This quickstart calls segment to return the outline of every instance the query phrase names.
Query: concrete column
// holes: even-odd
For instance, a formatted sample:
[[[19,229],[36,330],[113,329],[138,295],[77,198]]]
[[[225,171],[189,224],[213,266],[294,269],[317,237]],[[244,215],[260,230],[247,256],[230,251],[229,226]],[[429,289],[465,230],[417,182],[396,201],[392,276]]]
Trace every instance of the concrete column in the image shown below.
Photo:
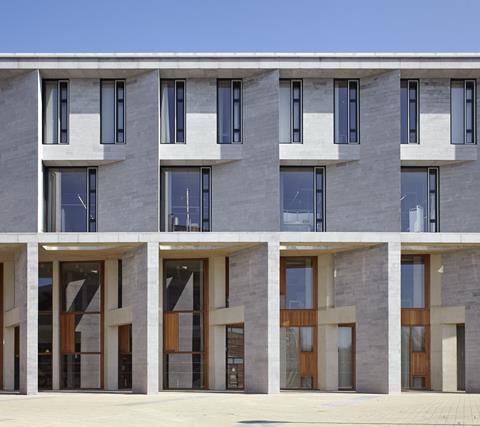
[[[277,393],[280,389],[280,333],[279,310],[279,242],[269,242],[247,249],[235,253],[230,256],[230,306],[244,305],[245,315],[245,391],[252,393]]]
[[[319,324],[317,331],[317,350],[318,354],[317,363],[318,380],[317,387],[321,390],[333,391],[338,389],[338,360],[337,325]],[[319,312],[334,307],[335,299],[334,276],[334,260],[332,254],[324,254],[317,257],[318,294],[318,306]]]
[[[163,390],[163,327],[163,270],[163,262],[161,259],[159,262],[159,269],[158,278],[159,282],[158,303],[159,322],[158,333],[158,380],[159,390]]]
[[[28,243],[17,252],[15,259],[15,276],[16,288],[18,291],[18,298],[15,304],[19,307],[20,323],[20,392],[23,394],[35,394],[38,390],[38,278],[38,245],[35,243]]]
[[[158,308],[159,294],[159,276],[158,272],[159,262],[159,243],[149,242],[129,253],[124,259],[124,278],[126,283],[132,290],[132,388],[134,393],[141,393],[150,394],[157,393],[159,389],[158,385],[159,375],[158,370],[159,348],[158,344],[159,336],[159,312]]]
[[[361,392],[380,393],[400,392],[401,388],[400,379],[401,372],[400,301],[400,242],[391,242],[376,247],[337,254],[335,263],[336,277],[336,299],[339,305],[356,305],[356,389]]]
[[[213,325],[209,324],[209,382],[209,389],[216,390],[225,390],[226,367],[225,364],[226,355],[225,326]],[[225,306],[225,256],[209,257],[209,313],[217,308],[221,308]]]

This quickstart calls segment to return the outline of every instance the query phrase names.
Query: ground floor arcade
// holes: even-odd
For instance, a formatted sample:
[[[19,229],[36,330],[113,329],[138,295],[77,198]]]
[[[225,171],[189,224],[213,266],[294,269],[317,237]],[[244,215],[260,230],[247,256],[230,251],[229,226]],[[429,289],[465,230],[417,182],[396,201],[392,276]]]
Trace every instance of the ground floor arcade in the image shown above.
[[[154,393],[163,389],[243,390],[252,393],[274,393],[282,389],[352,390],[375,393],[392,393],[407,389],[478,392],[480,388],[480,236],[472,235],[361,233],[100,233],[94,234],[2,235],[0,247],[0,389],[30,394],[40,390],[69,390],[73,389],[130,390],[137,393]]]

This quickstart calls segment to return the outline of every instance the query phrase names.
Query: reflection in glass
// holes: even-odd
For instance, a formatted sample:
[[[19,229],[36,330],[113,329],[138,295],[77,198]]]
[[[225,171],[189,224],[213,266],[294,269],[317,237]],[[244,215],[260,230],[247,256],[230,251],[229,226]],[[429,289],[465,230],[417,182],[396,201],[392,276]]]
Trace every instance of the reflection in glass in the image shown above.
[[[423,256],[411,256],[403,255],[401,263],[401,308],[425,308],[425,262]]]
[[[41,390],[45,390],[52,389],[52,359],[51,355],[44,355],[38,354],[38,388]]]
[[[335,90],[334,94],[335,98],[335,112],[334,116],[335,128],[335,143],[341,144],[354,143],[358,143],[358,81],[354,80],[335,80]]]
[[[436,232],[438,229],[438,212],[437,168],[402,168],[401,175],[401,231],[408,232]]]
[[[161,143],[172,144],[185,142],[184,135],[185,94],[185,82],[180,80],[162,80],[161,85]]]
[[[67,263],[62,263],[61,274],[61,279],[63,287],[62,298],[62,310],[65,312],[100,312],[101,303],[100,282],[101,265],[97,262],[69,262]]]
[[[103,80],[101,83],[101,142],[105,144],[111,144],[115,142],[115,82],[112,80]]]
[[[38,272],[39,277],[38,282],[38,311],[52,311],[52,287],[53,283],[52,272],[52,263],[45,262],[43,263],[39,263]]]
[[[162,182],[162,202],[161,217],[162,231],[210,231],[210,168],[182,168],[162,168],[161,176]]]
[[[403,389],[408,389],[410,386],[410,326],[402,326],[401,329],[401,385]]]
[[[280,80],[279,97],[279,139],[280,143],[291,143],[291,103],[290,88],[291,84],[290,80]]]
[[[203,316],[204,300],[204,260],[180,260],[164,260],[164,295],[163,302],[165,327],[168,332],[168,339],[164,339],[165,359],[165,385],[169,388],[203,388],[203,381],[202,362],[204,347],[204,320]]]
[[[313,270],[311,258],[306,258],[285,258],[285,295],[281,295],[281,309],[313,309]]]
[[[231,130],[231,119],[232,113],[231,106],[232,102],[231,97],[231,80],[218,80],[217,94],[218,98],[218,109],[217,113],[218,127],[218,143],[232,143]]]
[[[52,385],[52,338],[53,340],[52,331],[52,289],[53,281],[52,268],[52,263],[48,262],[43,262],[38,264],[38,364],[38,385],[40,389],[51,389]]]
[[[281,225],[281,231],[324,231],[324,168],[296,167],[285,167],[280,169]]]
[[[401,101],[401,144],[418,143],[418,134],[417,130],[418,126],[418,81],[412,80],[407,80],[401,79],[401,91],[400,95]]]
[[[353,367],[354,363],[353,358],[353,328],[350,326],[339,326],[338,329],[338,389],[354,389],[353,378]]]
[[[66,168],[62,169],[48,169],[47,214],[47,231],[68,232],[75,232],[96,231],[96,169],[90,168]]]
[[[61,310],[60,323],[61,327],[62,375],[61,383],[63,388],[100,388],[101,382],[101,354],[102,350],[101,293],[100,279],[101,275],[101,262],[65,262],[60,264],[61,294]]]
[[[63,356],[62,363],[62,389],[99,389],[101,385],[100,378],[101,369],[100,368],[101,358],[100,354],[69,354]]]
[[[226,363],[227,377],[227,389],[244,389],[244,327],[240,325],[238,326],[226,326],[226,351],[227,359]]]
[[[425,352],[425,330],[424,326],[412,326],[411,329],[412,351],[413,352]]]
[[[51,354],[52,350],[52,313],[42,313],[40,312],[38,316],[38,353],[47,353]]]
[[[201,389],[203,386],[203,355],[199,354],[171,353],[166,355],[166,370],[168,389]]]
[[[200,310],[203,305],[203,261],[187,260],[166,260],[164,264],[165,272],[165,298],[164,305],[166,311],[189,311]]]
[[[280,385],[282,389],[300,389],[305,388],[309,389],[313,388],[313,380],[312,376],[302,371],[300,364],[301,354],[305,353],[301,348],[311,348],[310,343],[313,343],[313,327],[282,327],[280,330],[280,371],[281,376],[280,381]]]
[[[43,143],[48,144],[54,144],[58,143],[58,81],[55,80],[43,81]]]

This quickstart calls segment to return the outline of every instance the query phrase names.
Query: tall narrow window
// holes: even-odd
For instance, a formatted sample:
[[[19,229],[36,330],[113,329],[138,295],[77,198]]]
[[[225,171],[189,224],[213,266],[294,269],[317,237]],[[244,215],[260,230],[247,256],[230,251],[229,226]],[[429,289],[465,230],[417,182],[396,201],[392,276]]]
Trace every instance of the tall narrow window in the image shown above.
[[[96,168],[53,168],[47,169],[46,178],[46,231],[55,232],[76,232],[97,231],[97,211],[96,194],[97,190],[96,173]]]
[[[242,80],[219,79],[217,83],[217,127],[218,143],[223,144],[238,143],[242,142]]]
[[[68,92],[68,81],[64,80],[43,80],[43,144],[68,144],[69,99]]]
[[[439,228],[438,213],[439,209],[438,186],[438,168],[424,168],[409,167],[401,169],[401,231],[406,232],[438,232]]]
[[[280,143],[302,143],[302,117],[303,113],[302,98],[302,80],[290,80],[282,79],[280,82],[280,95],[279,118],[279,129]]]
[[[212,170],[208,167],[176,167],[171,168],[162,168],[161,173],[162,186],[161,205],[161,225],[162,231],[211,231],[211,198],[210,194],[211,190],[211,179],[210,174]]]
[[[125,80],[101,80],[101,143],[104,144],[125,143]]]
[[[122,308],[123,306],[123,265],[122,260],[118,260],[117,265],[117,275],[118,273],[117,280],[117,308]]]
[[[164,331],[163,347],[164,353],[164,389],[198,389],[205,388],[208,383],[206,372],[207,364],[205,358],[208,347],[206,332],[208,328],[208,301],[207,284],[208,264],[206,260],[186,260],[177,259],[164,261],[163,294],[163,309]]]
[[[335,80],[334,102],[335,106],[334,120],[335,122],[335,143],[342,144],[355,143],[359,143],[359,84],[358,80]]]
[[[166,144],[185,143],[185,80],[162,80],[161,85],[161,143]]]
[[[60,262],[61,299],[60,308],[60,338],[61,388],[66,389],[98,389],[103,387],[103,316],[102,288],[103,264],[99,262]]]
[[[52,294],[53,278],[52,263],[47,262],[39,263],[38,270],[38,385],[39,389],[51,389],[52,387],[52,306]]]
[[[476,111],[476,80],[451,80],[451,144],[474,144],[476,141],[476,127],[475,123]]]
[[[281,204],[281,231],[325,231],[325,169],[322,167],[282,167],[280,173],[280,178],[281,186],[280,190]]]
[[[419,114],[418,101],[418,80],[408,80],[402,79],[401,82],[401,144],[418,143],[418,135]]]

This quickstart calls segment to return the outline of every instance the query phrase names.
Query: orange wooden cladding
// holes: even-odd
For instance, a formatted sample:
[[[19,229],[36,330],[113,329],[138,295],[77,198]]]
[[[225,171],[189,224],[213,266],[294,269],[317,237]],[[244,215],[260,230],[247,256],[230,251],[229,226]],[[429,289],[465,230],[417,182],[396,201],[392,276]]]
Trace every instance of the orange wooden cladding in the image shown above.
[[[75,352],[75,314],[71,313],[62,313],[60,316],[60,345],[61,353],[66,354],[70,354]]]
[[[428,367],[427,356],[425,352],[413,352],[411,358],[411,366],[412,376],[425,376],[425,378],[428,374]]]
[[[316,377],[316,359],[315,352],[299,352],[299,372],[301,376],[310,376],[314,378]]]
[[[280,324],[282,327],[299,326],[315,326],[317,322],[317,310],[296,310],[282,309],[280,312]]]
[[[179,333],[178,313],[170,312],[164,313],[164,352],[175,352],[179,351],[178,339]]]
[[[401,321],[402,325],[407,326],[424,325],[428,325],[430,322],[430,309],[402,309],[401,317]]]
[[[131,329],[131,325],[121,325],[118,329],[118,337],[119,353],[122,354],[126,354],[131,353],[130,339]]]

